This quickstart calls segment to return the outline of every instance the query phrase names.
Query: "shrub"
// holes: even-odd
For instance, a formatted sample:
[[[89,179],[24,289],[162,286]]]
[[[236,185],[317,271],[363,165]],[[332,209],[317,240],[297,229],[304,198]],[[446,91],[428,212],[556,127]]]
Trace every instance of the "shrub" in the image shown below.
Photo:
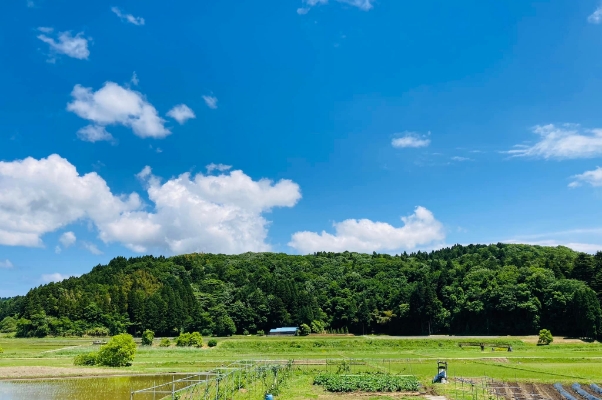
[[[97,364],[98,360],[98,352],[91,352],[89,353],[77,355],[74,359],[74,365],[81,366],[92,366]]]
[[[16,332],[17,323],[16,319],[9,316],[6,316],[0,323],[0,333],[11,333]]]
[[[88,329],[85,332],[86,335],[96,337],[105,337],[110,335],[110,332],[108,328],[104,327],[96,327]]]
[[[106,344],[101,347],[98,354],[98,364],[106,366],[115,367],[129,366],[132,364],[136,351],[136,345],[132,336],[128,334],[121,334],[115,336]]]
[[[242,334],[245,336],[248,336],[249,335],[249,331],[246,329],[244,329]]]
[[[298,332],[300,336],[308,336],[311,332],[311,328],[306,324],[301,324]]]
[[[170,347],[171,343],[171,341],[167,338],[163,338],[160,343],[159,346],[162,347]]]
[[[188,347],[193,346],[198,347],[202,347],[202,335],[198,332],[191,333],[183,333],[178,336],[175,340],[176,346],[183,347]]]
[[[142,340],[141,338],[142,345],[148,346],[152,346],[153,341],[154,337],[154,332],[148,329],[144,331],[144,332],[142,335]]]
[[[263,330],[258,330],[256,334],[258,335],[256,336],[264,336],[265,334]]]
[[[321,322],[323,321],[315,320],[313,321],[312,321],[310,326],[313,333],[323,333],[324,331],[324,324]]]
[[[208,342],[208,346],[210,347],[214,347],[217,346],[217,340],[213,339],[210,339]]]
[[[551,333],[548,329],[544,329],[540,330],[539,335],[538,345],[548,345],[552,343],[553,341],[553,337]]]

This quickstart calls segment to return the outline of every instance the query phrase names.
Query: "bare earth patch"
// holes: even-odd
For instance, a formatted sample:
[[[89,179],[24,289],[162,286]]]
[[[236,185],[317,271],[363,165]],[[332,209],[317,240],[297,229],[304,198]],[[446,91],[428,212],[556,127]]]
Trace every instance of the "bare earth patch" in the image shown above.
[[[104,375],[130,375],[128,374],[119,374],[117,371],[109,369],[90,368],[80,367],[55,367],[33,366],[23,366],[19,367],[0,367],[0,380],[13,379],[51,378],[78,377]]]

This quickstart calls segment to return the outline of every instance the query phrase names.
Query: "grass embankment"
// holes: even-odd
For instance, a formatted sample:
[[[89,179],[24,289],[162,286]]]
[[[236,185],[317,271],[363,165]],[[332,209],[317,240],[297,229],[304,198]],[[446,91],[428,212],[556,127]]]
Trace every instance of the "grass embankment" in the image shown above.
[[[218,346],[214,348],[158,348],[159,338],[152,347],[139,347],[133,367],[112,369],[116,374],[129,373],[195,372],[241,359],[353,359],[366,359],[385,372],[399,373],[416,375],[423,383],[428,383],[436,373],[436,359],[449,361],[449,375],[466,377],[487,376],[502,380],[527,380],[543,382],[602,382],[602,345],[598,343],[573,342],[561,343],[556,342],[549,346],[538,346],[529,338],[509,338],[481,339],[488,343],[511,343],[514,351],[493,351],[489,347],[482,353],[478,347],[460,348],[457,342],[478,341],[459,337],[414,339],[371,337],[332,337],[312,336],[301,338],[239,337],[218,339]],[[21,339],[0,337],[0,346],[4,348],[4,353],[0,355],[0,379],[7,367],[46,367],[73,368],[73,356],[96,349],[91,338],[65,338]],[[81,370],[91,373],[105,373],[106,369],[88,367]]]

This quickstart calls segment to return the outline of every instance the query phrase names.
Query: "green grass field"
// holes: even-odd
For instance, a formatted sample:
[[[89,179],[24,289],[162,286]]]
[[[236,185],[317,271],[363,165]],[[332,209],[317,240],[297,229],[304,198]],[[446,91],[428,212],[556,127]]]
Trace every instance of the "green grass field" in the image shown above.
[[[507,381],[525,381],[547,383],[563,382],[602,383],[602,344],[558,339],[551,346],[537,346],[533,337],[524,338],[514,337],[490,339],[481,339],[486,342],[511,343],[514,351],[493,351],[489,348],[482,352],[479,347],[459,348],[458,343],[474,339],[462,338],[399,338],[339,336],[311,336],[300,338],[242,337],[218,338],[218,346],[214,348],[160,348],[158,338],[152,347],[140,347],[132,367],[114,369],[116,374],[133,373],[200,372],[238,360],[276,359],[291,360],[312,360],[316,363],[326,359],[335,360],[350,360],[351,372],[360,372],[364,369],[415,375],[429,388],[432,377],[436,374],[437,360],[446,360],[449,364],[448,375],[452,377],[487,377]],[[93,338],[64,338],[20,339],[0,336],[0,346],[5,350],[0,356],[0,380],[3,368],[28,367],[73,367],[73,358],[78,354],[95,350],[99,347],[92,345]],[[286,385],[280,398],[292,399],[329,398],[321,388],[312,385],[311,372],[335,367],[321,364],[302,367],[311,373],[295,375]],[[92,374],[96,371],[95,367],[79,367]],[[388,398],[376,395],[372,398]]]

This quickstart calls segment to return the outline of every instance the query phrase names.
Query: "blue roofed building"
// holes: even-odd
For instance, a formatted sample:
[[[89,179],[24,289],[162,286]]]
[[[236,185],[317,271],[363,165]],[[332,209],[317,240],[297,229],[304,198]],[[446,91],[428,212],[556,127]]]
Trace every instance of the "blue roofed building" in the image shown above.
[[[299,329],[298,327],[283,327],[279,328],[275,328],[269,331],[269,335],[284,335],[295,336],[297,333]]]

